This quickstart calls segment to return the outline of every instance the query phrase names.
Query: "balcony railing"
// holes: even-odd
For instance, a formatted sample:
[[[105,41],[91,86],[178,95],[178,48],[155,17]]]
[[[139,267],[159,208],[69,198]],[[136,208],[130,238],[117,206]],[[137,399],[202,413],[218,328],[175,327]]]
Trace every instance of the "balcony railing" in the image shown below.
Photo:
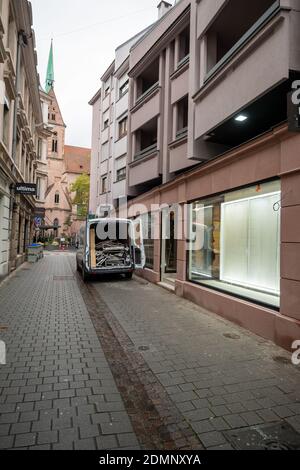
[[[137,105],[141,102],[149,95],[156,90],[159,86],[159,81],[154,84],[141,95],[137,98],[135,105]]]
[[[156,143],[144,149],[136,154],[135,153],[134,160],[135,161],[140,160],[152,154],[156,153],[158,149],[157,148],[157,143]]]
[[[189,63],[190,58],[190,54],[188,54],[180,60],[177,65],[177,69],[179,69],[185,65],[185,64]]]
[[[272,6],[256,21],[253,25],[234,45],[217,63],[206,75],[205,79],[205,83],[211,78],[230,60],[232,56],[240,50],[245,44],[263,28],[267,21],[269,21],[280,9],[280,0],[276,0]]]
[[[183,128],[177,131],[176,134],[176,138],[179,139],[184,137],[187,136],[188,131],[188,127],[184,127],[186,128]]]

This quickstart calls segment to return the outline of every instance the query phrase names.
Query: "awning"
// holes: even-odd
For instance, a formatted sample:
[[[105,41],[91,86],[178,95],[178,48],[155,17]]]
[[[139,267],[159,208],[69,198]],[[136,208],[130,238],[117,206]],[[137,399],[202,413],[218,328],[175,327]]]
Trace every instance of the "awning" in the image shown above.
[[[36,229],[39,230],[56,230],[60,228],[61,228],[61,226],[57,226],[51,225],[53,226],[48,226],[44,225],[46,226],[41,226]]]

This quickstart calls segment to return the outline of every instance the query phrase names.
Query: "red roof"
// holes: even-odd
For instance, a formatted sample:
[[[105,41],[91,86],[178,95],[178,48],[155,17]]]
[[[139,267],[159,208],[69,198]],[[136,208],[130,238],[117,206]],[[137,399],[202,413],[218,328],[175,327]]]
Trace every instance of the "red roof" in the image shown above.
[[[90,167],[91,149],[71,146],[65,145],[64,150],[64,157],[65,163],[66,173],[84,174],[90,174]]]

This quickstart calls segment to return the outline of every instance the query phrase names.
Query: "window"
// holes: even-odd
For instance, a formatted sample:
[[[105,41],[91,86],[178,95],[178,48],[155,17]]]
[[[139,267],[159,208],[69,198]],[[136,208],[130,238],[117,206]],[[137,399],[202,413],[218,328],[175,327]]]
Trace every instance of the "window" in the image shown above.
[[[109,95],[110,91],[110,87],[108,86],[105,90],[105,97],[107,97]]]
[[[42,140],[40,139],[38,139],[37,154],[37,158],[38,160],[42,160]]]
[[[3,124],[3,139],[4,143],[7,147],[9,146],[10,130],[10,104],[9,100],[5,95],[4,99]]]
[[[55,121],[56,119],[56,115],[54,114],[52,114],[52,121]]]
[[[52,140],[52,151],[53,153],[57,153],[58,151],[58,146],[57,133],[55,133],[54,136],[55,136]]]
[[[119,121],[119,139],[127,135],[128,119],[127,117]]]
[[[109,119],[106,119],[104,122],[104,129],[107,129],[109,126]]]
[[[55,204],[59,204],[60,202],[60,196],[58,192],[55,194]]]
[[[126,167],[125,167],[123,168],[122,168],[118,170],[117,171],[117,182],[121,181],[125,179],[126,179]]]
[[[36,196],[37,200],[41,200],[41,178],[38,177],[37,180],[37,191]]]
[[[159,82],[159,58],[157,58],[147,69],[143,71],[141,75],[137,78],[137,99],[139,99],[142,95],[146,94],[149,90],[158,86]]]
[[[188,94],[187,96],[180,100],[177,104],[177,124],[176,137],[180,137],[181,135],[186,133],[188,128]]]
[[[158,122],[157,118],[152,119],[152,120],[145,124],[135,133],[136,137],[136,150],[135,159],[141,158],[150,153],[157,150]]]
[[[188,26],[179,36],[179,55],[178,60],[179,58],[179,63],[181,62],[189,56],[190,50],[190,27]]]
[[[281,200],[280,182],[276,181],[244,189],[194,203],[191,209],[189,276],[189,280],[220,290],[278,308],[280,300],[280,211],[278,202]]]
[[[129,90],[129,80],[128,80],[120,87],[119,94],[119,99],[121,99]]]
[[[59,221],[56,217],[56,220],[55,218],[53,224],[55,236],[59,235],[58,234],[59,225]]]
[[[101,193],[104,194],[108,192],[108,178],[109,177],[106,176],[102,177],[101,184]]]

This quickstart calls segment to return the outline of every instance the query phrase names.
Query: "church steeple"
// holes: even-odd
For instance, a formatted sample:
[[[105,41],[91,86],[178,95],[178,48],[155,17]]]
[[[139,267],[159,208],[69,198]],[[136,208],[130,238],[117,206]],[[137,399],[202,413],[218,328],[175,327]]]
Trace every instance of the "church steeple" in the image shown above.
[[[53,40],[51,40],[51,45],[49,55],[48,63],[46,80],[45,89],[46,93],[49,93],[52,88],[54,87],[54,68],[53,49]]]

